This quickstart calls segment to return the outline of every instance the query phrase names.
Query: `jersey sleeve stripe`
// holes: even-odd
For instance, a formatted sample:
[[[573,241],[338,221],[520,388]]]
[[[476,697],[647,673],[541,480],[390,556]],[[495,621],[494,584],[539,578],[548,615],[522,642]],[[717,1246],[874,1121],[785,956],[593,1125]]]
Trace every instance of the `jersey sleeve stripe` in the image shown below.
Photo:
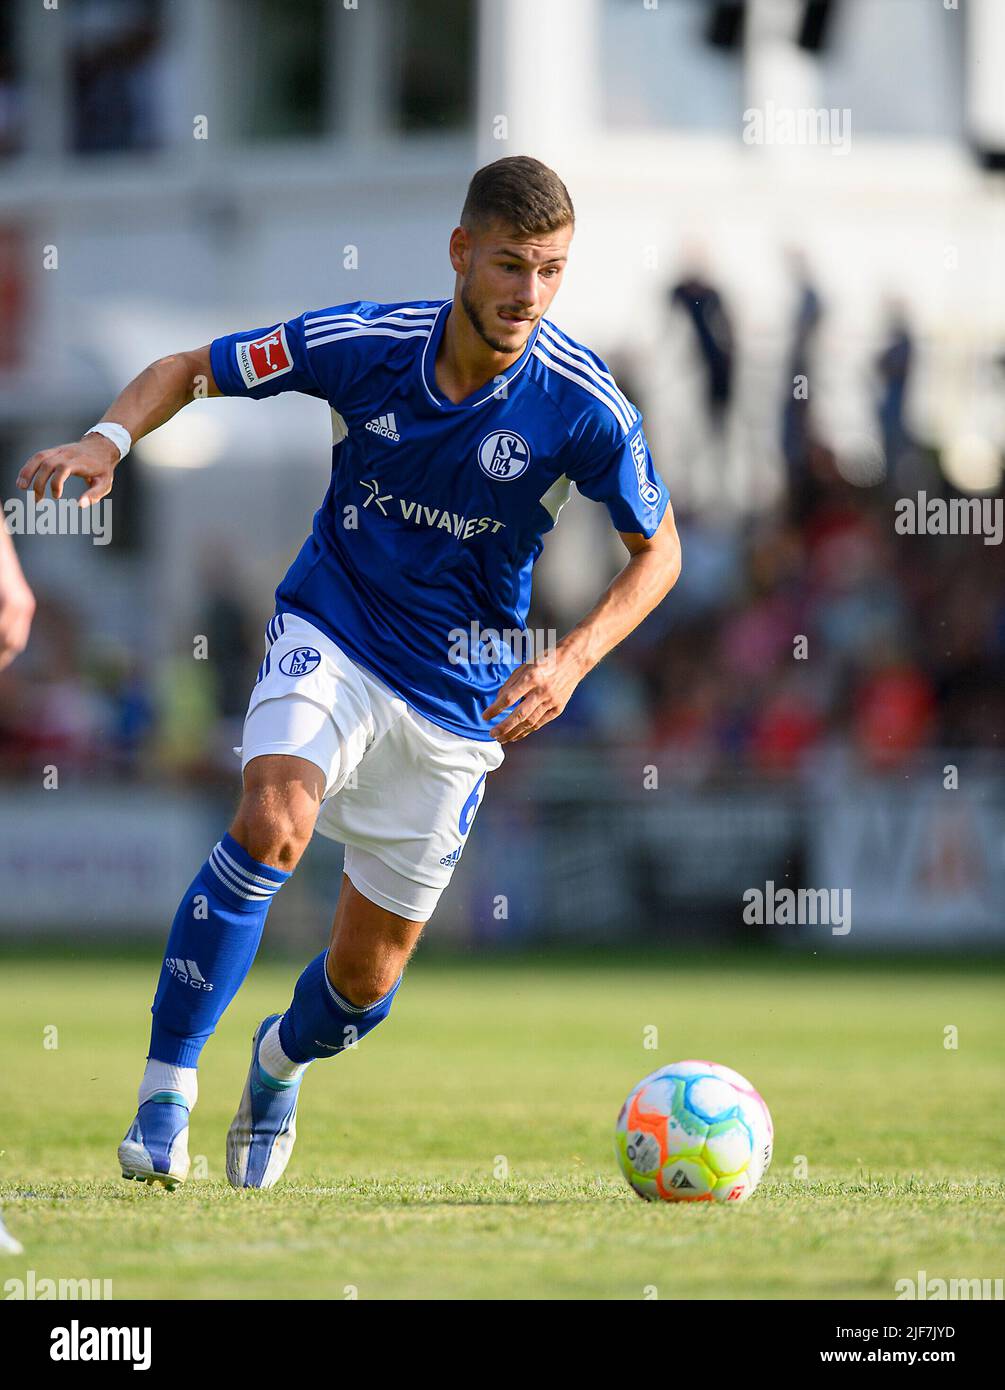
[[[577,370],[572,370],[551,357],[539,342],[534,349],[534,354],[550,369],[579,385],[606,406],[616,418],[626,435],[635,423],[635,416],[630,414],[619,402],[612,399],[611,395],[594,381]]]
[[[321,337],[305,340],[305,346],[309,350],[328,343],[345,340],[351,338],[367,336],[384,336],[402,339],[419,337],[428,339],[430,332],[429,328],[408,331],[391,328],[351,328],[333,332]]]
[[[611,373],[598,366],[590,356],[555,329],[553,325],[544,320],[542,328],[548,340],[547,346],[553,352],[591,377],[608,390],[621,404],[633,421],[638,411],[620,389]]]
[[[334,313],[327,311],[305,314],[305,330],[320,329],[334,323],[350,323],[362,326],[386,323],[410,324],[424,322],[432,323],[436,315],[436,309],[396,309],[391,312],[373,317],[369,317],[353,312]]]

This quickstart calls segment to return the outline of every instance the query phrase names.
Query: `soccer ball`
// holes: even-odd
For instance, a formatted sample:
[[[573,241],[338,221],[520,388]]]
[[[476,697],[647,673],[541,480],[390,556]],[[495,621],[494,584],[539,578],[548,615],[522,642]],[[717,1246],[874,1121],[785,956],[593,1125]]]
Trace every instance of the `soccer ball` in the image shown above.
[[[616,1127],[615,1144],[619,1164],[632,1189],[645,1200],[743,1202],[752,1194],[771,1161],[773,1138],[772,1118],[762,1098],[744,1077],[730,1068],[706,1061],[690,1060],[664,1066],[639,1082],[622,1107]]]

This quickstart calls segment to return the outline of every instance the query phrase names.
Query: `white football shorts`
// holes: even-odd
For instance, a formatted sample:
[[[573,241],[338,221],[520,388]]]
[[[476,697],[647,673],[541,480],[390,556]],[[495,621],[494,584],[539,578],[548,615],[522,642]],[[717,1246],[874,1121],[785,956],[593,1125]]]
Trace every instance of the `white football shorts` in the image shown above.
[[[267,648],[246,716],[241,750],[242,770],[257,756],[287,753],[318,765],[327,780],[316,831],[345,845],[345,871],[353,885],[372,902],[412,921],[427,921],[449,881],[485,791],[487,775],[501,764],[505,754],[498,742],[467,739],[443,729],[415,711],[372,674],[351,660],[329,637],[305,620],[285,613],[270,620],[266,635]]]

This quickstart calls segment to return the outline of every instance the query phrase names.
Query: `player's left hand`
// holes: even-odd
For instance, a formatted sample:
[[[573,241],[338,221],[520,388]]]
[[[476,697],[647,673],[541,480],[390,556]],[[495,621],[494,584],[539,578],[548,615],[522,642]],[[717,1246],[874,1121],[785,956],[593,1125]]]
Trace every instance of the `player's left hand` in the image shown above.
[[[560,647],[519,667],[501,687],[495,699],[481,715],[487,722],[515,703],[516,707],[492,732],[493,738],[503,744],[517,741],[536,731],[562,713],[575,689],[587,671],[587,666],[581,657]]]

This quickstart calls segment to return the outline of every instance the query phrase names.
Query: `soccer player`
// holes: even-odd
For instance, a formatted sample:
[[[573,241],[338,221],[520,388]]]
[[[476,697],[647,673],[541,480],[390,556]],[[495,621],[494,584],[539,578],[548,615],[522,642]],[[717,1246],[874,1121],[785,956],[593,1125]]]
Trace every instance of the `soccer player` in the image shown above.
[[[503,749],[559,716],[581,679],[661,601],[679,576],[680,550],[666,491],[655,471],[639,415],[600,360],[544,317],[562,280],[574,228],[574,210],[562,180],[536,159],[504,158],[475,173],[448,249],[456,281],[452,300],[345,304],[217,339],[207,347],[161,359],[139,374],[81,441],[34,456],[20,473],[20,485],[59,495],[67,476],[84,476],[90,502],[105,495],[125,450],[199,394],[265,398],[287,390],[315,396],[331,407],[332,478],[308,539],[280,585],[242,735],[243,794],[235,818],[185,892],[172,926],[152,1010],[153,1026],[137,1114],[118,1151],[123,1176],[176,1185],[188,1171],[187,1136],[199,1054],[253,963],[271,900],[290,877],[315,829],[345,844],[345,868],[329,945],[303,970],[286,1010],[264,1018],[254,1034],[249,1074],[227,1140],[227,1175],[234,1187],[272,1187],[293,1151],[299,1088],[307,1066],[361,1039],[389,1014],[410,954],[448,881]],[[551,650],[519,663],[506,635],[525,631],[532,567],[572,485],[605,507],[630,556],[596,607]]]

